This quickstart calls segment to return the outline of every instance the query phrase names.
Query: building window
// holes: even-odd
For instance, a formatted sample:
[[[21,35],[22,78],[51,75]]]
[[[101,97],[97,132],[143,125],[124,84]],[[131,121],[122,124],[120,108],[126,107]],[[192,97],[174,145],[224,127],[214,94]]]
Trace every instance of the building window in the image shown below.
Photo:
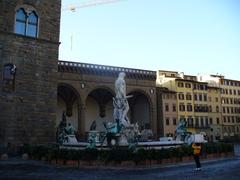
[[[15,90],[15,82],[16,66],[13,64],[12,64],[8,63],[10,64],[6,64],[4,65],[3,76],[3,91],[7,92],[11,92]]]
[[[178,87],[184,87],[184,83],[180,82],[178,82]]]
[[[211,97],[208,98],[209,102],[211,102]]]
[[[19,8],[16,12],[15,28],[14,32],[17,34],[19,34],[32,37],[37,37],[38,31],[38,16],[34,10],[30,10],[29,8],[26,12],[24,8]]]
[[[166,125],[169,125],[169,118],[164,119],[166,120]]]
[[[219,108],[220,107],[216,106],[216,112],[219,112]]]
[[[197,101],[198,99],[198,95],[196,94],[194,94],[194,100]]]
[[[229,107],[227,107],[227,108],[227,112],[229,115],[230,111]]]
[[[184,104],[180,104],[179,107],[180,112],[181,111],[185,111],[185,105]]]
[[[202,116],[200,120],[201,124],[201,127],[205,126],[204,125],[204,120]]]
[[[212,124],[213,124],[213,122],[212,118],[209,118],[209,123]]]
[[[226,116],[223,116],[223,120],[225,124],[226,122]]]
[[[223,113],[227,112],[225,111],[225,107],[222,107],[222,108]]]
[[[172,111],[175,112],[176,112],[176,104],[173,104],[172,107]]]
[[[225,90],[223,89],[221,89],[221,94],[225,94]]]
[[[205,125],[208,126],[209,124],[207,116],[205,119]]]
[[[191,94],[186,94],[186,100],[192,100],[192,98]]]
[[[217,124],[221,123],[219,122],[219,118],[216,118]]]
[[[232,116],[232,123],[235,123],[235,118],[236,117]]]
[[[180,100],[184,100],[184,94],[183,93],[179,93],[178,96]]]
[[[193,89],[197,89],[197,85],[195,84],[193,84]]]
[[[204,97],[204,101],[207,101],[207,95],[205,94],[202,96]]]
[[[192,111],[192,105],[191,104],[187,104],[187,111],[190,112]]]
[[[215,101],[216,102],[218,102],[218,98],[216,96]]]
[[[208,111],[209,109],[209,112],[212,112],[212,106],[210,104]]]
[[[194,106],[194,110],[195,112],[199,112],[199,105],[195,104]]]
[[[190,83],[186,83],[185,86],[187,88],[191,88],[191,84]]]
[[[231,119],[231,117],[230,116],[226,117],[228,118],[228,123],[230,123]]]
[[[222,100],[221,99],[223,105],[224,103],[225,105],[225,98],[221,98]]]
[[[169,110],[169,105],[167,104],[165,104],[165,112],[168,112]]]
[[[197,117],[195,117],[195,124],[198,128],[199,124],[199,118]]]
[[[176,118],[173,118],[173,125],[176,125]]]
[[[193,125],[193,119],[190,115],[187,120],[188,127],[192,127]]]
[[[228,89],[225,89],[225,94],[228,94]]]
[[[25,35],[26,31],[27,18],[27,14],[25,12],[23,8],[21,8],[17,10],[16,17],[15,32],[15,33],[20,34],[21,34]]]

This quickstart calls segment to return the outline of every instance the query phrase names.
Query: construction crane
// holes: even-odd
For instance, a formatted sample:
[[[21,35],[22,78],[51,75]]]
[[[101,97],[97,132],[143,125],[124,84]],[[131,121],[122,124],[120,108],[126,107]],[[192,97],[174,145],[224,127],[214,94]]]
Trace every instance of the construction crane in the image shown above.
[[[70,5],[67,7],[62,9],[62,11],[66,11],[69,10],[73,12],[76,12],[76,9],[81,8],[85,8],[95,6],[107,4],[114,3],[121,1],[124,1],[122,0],[93,0],[89,1],[83,2],[77,5]]]

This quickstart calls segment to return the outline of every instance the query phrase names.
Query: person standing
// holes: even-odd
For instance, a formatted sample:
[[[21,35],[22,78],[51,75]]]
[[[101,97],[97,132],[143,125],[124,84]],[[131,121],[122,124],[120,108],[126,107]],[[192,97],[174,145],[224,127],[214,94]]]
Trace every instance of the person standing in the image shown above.
[[[196,165],[196,169],[194,170],[198,171],[201,170],[200,156],[201,152],[201,144],[199,143],[193,143],[192,145],[193,151],[193,155]]]

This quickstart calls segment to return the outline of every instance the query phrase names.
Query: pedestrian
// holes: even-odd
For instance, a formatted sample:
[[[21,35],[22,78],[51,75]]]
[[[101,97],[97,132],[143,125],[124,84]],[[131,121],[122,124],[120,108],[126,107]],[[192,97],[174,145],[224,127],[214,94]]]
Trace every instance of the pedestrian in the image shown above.
[[[201,144],[199,143],[193,143],[192,145],[193,151],[193,155],[196,165],[196,169],[194,170],[198,171],[201,170],[200,156],[201,152]]]

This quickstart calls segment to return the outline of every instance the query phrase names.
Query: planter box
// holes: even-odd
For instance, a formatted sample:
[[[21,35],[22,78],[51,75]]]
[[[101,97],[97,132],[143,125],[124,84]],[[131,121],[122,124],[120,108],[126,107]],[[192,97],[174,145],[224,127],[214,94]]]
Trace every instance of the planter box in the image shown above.
[[[214,159],[216,157],[215,154],[207,154],[207,159]]]
[[[183,162],[193,161],[193,157],[191,156],[183,156],[182,159]]]
[[[161,162],[163,164],[172,163],[172,161],[169,157],[168,159],[162,159]]]
[[[228,152],[227,155],[227,157],[233,157],[234,156],[234,152]]]
[[[74,167],[78,167],[78,161],[76,160],[67,160],[66,163],[67,166]]]
[[[135,166],[135,162],[131,160],[127,161],[123,161],[121,162],[121,166]]]
[[[57,160],[57,163],[55,164],[62,165],[66,165],[66,160]]]
[[[160,164],[160,161],[158,160],[151,160],[151,165],[156,165]]]
[[[138,166],[150,166],[151,165],[151,161],[149,160],[142,160],[144,161],[140,161],[135,164]]]

